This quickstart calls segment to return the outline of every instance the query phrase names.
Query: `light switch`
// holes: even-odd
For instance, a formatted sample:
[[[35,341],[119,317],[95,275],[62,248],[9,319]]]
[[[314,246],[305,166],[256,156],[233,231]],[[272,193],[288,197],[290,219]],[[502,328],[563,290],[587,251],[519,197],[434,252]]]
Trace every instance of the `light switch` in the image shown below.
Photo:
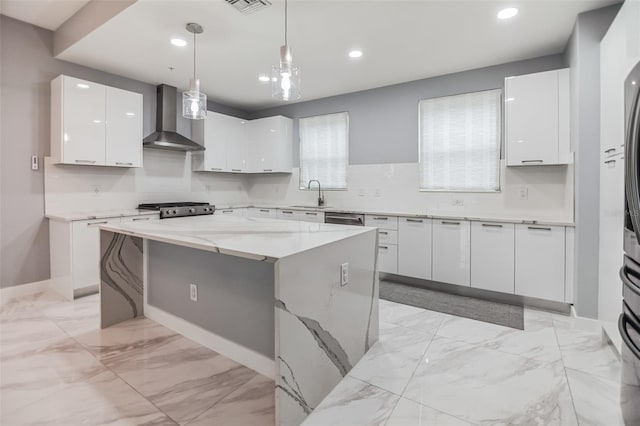
[[[341,274],[341,286],[344,286],[348,284],[349,276],[349,264],[344,262],[341,266],[340,270]]]
[[[39,170],[39,163],[38,156],[35,155],[31,157],[31,169],[35,171]]]

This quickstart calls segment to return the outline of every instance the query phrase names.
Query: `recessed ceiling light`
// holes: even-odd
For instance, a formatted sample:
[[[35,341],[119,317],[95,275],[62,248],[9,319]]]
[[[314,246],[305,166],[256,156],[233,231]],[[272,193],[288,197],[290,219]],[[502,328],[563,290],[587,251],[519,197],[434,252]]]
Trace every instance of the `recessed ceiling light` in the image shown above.
[[[503,20],[512,18],[518,14],[518,9],[513,7],[511,7],[500,10],[497,15],[498,18]]]
[[[79,88],[85,89],[89,88],[89,85],[82,83],[78,83],[77,86]]]
[[[354,58],[360,58],[363,54],[363,52],[359,50],[353,50],[348,53],[349,57]]]
[[[129,116],[135,116],[135,113],[131,112],[127,112],[126,115]]]
[[[271,78],[269,76],[265,75],[260,75],[258,78],[260,82],[267,82],[271,81]]]
[[[631,82],[632,85],[636,85],[637,84],[635,80]]]
[[[171,44],[178,47],[183,47],[187,45],[187,43],[185,40],[177,38],[173,38],[175,39],[171,39]]]

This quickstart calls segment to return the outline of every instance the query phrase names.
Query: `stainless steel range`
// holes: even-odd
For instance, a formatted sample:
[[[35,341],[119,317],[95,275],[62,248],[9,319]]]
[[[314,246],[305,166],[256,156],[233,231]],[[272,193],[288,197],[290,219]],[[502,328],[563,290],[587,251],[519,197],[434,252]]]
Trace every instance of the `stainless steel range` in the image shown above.
[[[205,202],[171,202],[167,203],[148,203],[139,205],[137,209],[159,211],[160,215],[160,219],[202,215],[213,215],[215,211],[215,206]]]

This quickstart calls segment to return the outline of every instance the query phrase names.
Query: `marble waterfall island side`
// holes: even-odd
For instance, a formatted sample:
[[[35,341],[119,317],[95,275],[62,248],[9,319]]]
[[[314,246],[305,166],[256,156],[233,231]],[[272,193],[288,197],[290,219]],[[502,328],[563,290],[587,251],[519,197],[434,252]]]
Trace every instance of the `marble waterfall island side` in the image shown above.
[[[298,425],[341,380],[378,339],[377,230],[372,228],[240,217],[221,217],[216,215],[105,225],[101,227],[101,282],[100,286],[101,326],[105,327],[144,315],[274,380],[276,425]],[[348,262],[348,284],[341,285],[341,266]],[[190,284],[197,285],[197,301],[191,301]]]

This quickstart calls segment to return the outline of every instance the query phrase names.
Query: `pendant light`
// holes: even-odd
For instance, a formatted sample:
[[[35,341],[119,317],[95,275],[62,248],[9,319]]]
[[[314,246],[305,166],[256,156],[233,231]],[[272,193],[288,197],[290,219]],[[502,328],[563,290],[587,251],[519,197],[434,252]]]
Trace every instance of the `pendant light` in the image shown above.
[[[185,118],[197,120],[206,118],[207,106],[207,99],[206,94],[200,92],[200,83],[199,79],[196,79],[196,34],[201,34],[203,31],[203,27],[196,23],[188,23],[186,26],[187,31],[193,34],[193,46],[194,50],[193,69],[193,77],[190,81],[189,87],[189,91],[183,93],[183,117]]]
[[[299,99],[301,97],[300,88],[300,71],[299,67],[293,65],[291,49],[288,44],[288,5],[287,0],[285,0],[285,20],[284,45],[280,47],[280,57],[279,66],[272,66],[272,98],[286,101]]]

